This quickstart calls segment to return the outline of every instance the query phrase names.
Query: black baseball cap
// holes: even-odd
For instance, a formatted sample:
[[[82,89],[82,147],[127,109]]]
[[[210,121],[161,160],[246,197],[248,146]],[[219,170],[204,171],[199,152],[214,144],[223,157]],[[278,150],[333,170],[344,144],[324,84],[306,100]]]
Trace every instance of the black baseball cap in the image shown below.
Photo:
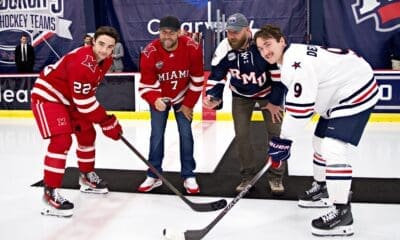
[[[159,28],[168,28],[174,31],[178,31],[180,28],[181,23],[180,25],[179,19],[173,16],[165,16],[160,20],[160,24]]]

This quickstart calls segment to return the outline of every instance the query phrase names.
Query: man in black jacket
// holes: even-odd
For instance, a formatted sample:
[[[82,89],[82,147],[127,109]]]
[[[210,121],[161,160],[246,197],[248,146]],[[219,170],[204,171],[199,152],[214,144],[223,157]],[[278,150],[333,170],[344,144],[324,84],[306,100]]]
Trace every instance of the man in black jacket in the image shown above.
[[[35,60],[35,56],[34,49],[29,43],[28,45],[28,36],[24,34],[23,33],[20,40],[21,44],[17,45],[15,49],[15,61],[18,73],[32,73]]]

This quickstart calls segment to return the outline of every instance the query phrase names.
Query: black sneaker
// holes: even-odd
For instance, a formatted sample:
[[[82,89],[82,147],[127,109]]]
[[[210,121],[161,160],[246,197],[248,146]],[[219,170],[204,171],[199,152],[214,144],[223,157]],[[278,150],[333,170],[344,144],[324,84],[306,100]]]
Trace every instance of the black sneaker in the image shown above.
[[[104,194],[108,193],[108,183],[103,180],[93,171],[86,173],[81,173],[80,176],[79,181],[80,187],[80,191],[87,193]]]
[[[324,215],[316,219],[312,220],[312,234],[318,236],[350,236],[354,234],[353,227],[353,220],[350,203],[346,204],[334,204],[331,211]]]
[[[326,184],[325,182],[318,182],[314,181],[311,188],[299,196],[298,206],[308,208],[320,208],[329,207],[332,205],[329,201],[328,199],[329,197]]]
[[[73,215],[73,211],[74,205],[59,194],[56,188],[52,188],[45,186],[44,189],[43,201],[45,205],[41,213],[43,215],[55,216],[62,217],[70,217]]]

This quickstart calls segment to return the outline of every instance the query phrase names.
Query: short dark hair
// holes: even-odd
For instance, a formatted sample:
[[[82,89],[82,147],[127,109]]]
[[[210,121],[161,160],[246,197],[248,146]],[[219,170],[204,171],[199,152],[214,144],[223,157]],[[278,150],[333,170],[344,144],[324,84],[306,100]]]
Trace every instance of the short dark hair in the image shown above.
[[[99,36],[103,35],[107,35],[115,39],[115,42],[118,42],[119,40],[119,34],[117,30],[113,27],[109,26],[100,26],[96,31],[94,35],[94,39],[96,40]]]
[[[254,41],[256,41],[258,37],[259,38],[268,39],[272,38],[278,41],[282,38],[286,39],[280,28],[276,26],[268,24],[263,26],[255,33],[254,37]]]

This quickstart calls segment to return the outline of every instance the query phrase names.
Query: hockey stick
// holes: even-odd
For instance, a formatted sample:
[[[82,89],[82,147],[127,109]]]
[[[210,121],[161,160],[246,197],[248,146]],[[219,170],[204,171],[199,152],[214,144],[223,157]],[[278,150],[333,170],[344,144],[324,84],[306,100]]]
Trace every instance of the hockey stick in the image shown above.
[[[196,203],[192,202],[189,200],[179,191],[163,176],[160,173],[139,151],[130,143],[122,136],[121,135],[121,140],[143,161],[155,175],[165,183],[171,191],[172,191],[194,210],[200,212],[215,211],[223,208],[227,205],[227,201],[224,199],[219,200],[214,202],[206,203]]]
[[[203,238],[225,215],[230,211],[239,200],[243,198],[254,185],[261,177],[270,167],[272,163],[270,157],[267,164],[255,175],[241,192],[224,208],[214,220],[203,229],[195,230],[187,230],[183,233],[184,232],[175,232],[172,230],[164,229],[163,232],[165,239],[173,240],[174,239],[178,240],[182,239],[189,240],[199,240]]]

